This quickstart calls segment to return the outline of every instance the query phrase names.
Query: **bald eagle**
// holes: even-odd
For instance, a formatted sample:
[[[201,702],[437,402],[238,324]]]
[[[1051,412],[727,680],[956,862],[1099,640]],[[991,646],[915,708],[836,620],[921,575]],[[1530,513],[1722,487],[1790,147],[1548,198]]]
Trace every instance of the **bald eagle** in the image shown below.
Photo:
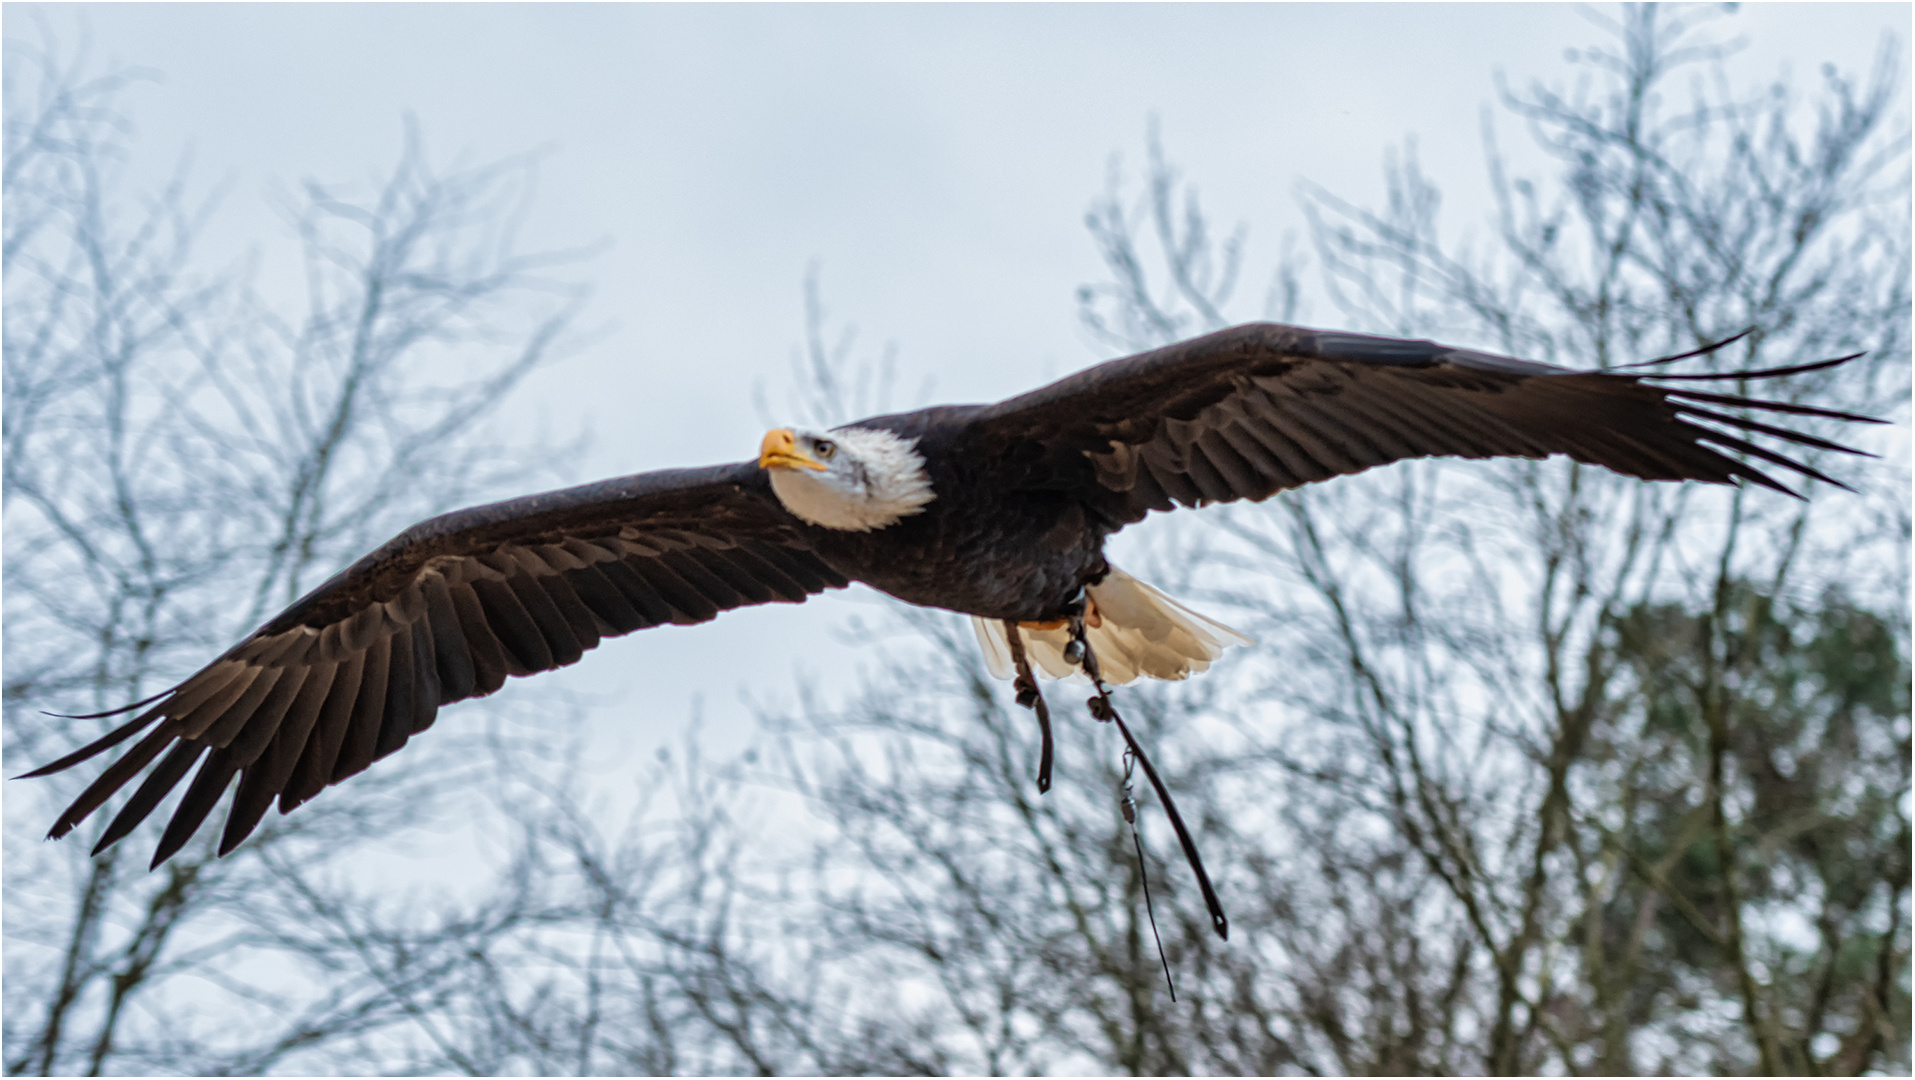
[[[713,467],[649,472],[457,511],[419,523],[326,581],[184,681],[150,699],[91,719],[145,709],[124,726],[27,776],[61,772],[145,732],[60,815],[49,835],[63,837],[144,770],[146,776],[100,837],[96,853],[123,838],[199,763],[155,851],[155,868],[182,847],[238,776],[218,853],[227,854],[252,831],[275,799],[284,813],[394,751],[431,725],[440,706],[497,691],[506,679],[570,665],[606,638],[661,624],[699,624],[737,606],[802,600],[857,580],[907,602],[972,615],[993,673],[1010,675],[1013,652],[1057,676],[1074,670],[1065,625],[1075,618],[1108,681],[1184,678],[1248,639],[1111,566],[1103,553],[1107,537],[1153,511],[1250,499],[1411,457],[1567,456],[1641,479],[1750,483],[1793,495],[1750,459],[1843,487],[1807,464],[1751,443],[1725,427],[1824,450],[1859,451],[1725,411],[1725,407],[1863,422],[1849,413],[1682,388],[1686,380],[1773,378],[1838,364],[1853,357],[1763,371],[1683,376],[1574,370],[1421,341],[1253,323],[1099,365],[995,405],[942,406],[863,420],[824,432],[784,427],[765,435],[757,460]]]

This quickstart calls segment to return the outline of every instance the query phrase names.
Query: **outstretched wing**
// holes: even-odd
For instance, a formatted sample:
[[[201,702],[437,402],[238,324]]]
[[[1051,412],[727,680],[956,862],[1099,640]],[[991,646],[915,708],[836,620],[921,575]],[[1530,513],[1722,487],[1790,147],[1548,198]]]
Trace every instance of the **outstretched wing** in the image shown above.
[[[421,522],[323,584],[184,682],[143,704],[152,706],[105,737],[27,776],[57,772],[87,760],[156,724],[63,812],[49,835],[62,837],[159,758],[104,833],[95,852],[123,838],[205,757],[157,846],[154,867],[181,848],[238,775],[239,782],[219,849],[225,855],[251,832],[276,797],[283,813],[396,749],[432,723],[440,705],[495,692],[508,675],[526,675],[571,664],[605,638],[664,623],[699,624],[730,608],[770,602],[795,602],[848,581],[808,550],[798,525],[770,495],[762,470],[749,464],[653,472],[468,509]]]
[[[1032,392],[982,409],[969,418],[969,437],[984,445],[1042,447],[1004,455],[1026,484],[1078,487],[1119,524],[1140,520],[1148,510],[1268,497],[1278,491],[1411,457],[1544,457],[1558,453],[1646,480],[1746,481],[1794,494],[1763,471],[1722,451],[1732,451],[1844,487],[1806,464],[1696,420],[1775,437],[1796,445],[1859,453],[1828,441],[1719,411],[1712,405],[1859,421],[1869,418],[1818,408],[1661,386],[1647,381],[1778,377],[1837,364],[1853,357],[1766,371],[1679,376],[1578,371],[1420,341],[1251,323],[1091,368]]]

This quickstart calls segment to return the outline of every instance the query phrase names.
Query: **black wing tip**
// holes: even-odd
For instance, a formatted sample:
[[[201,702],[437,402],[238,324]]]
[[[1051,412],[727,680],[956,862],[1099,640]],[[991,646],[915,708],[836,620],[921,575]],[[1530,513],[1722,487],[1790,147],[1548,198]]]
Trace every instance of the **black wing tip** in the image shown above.
[[[12,779],[36,778],[54,774],[82,763],[114,747],[145,728],[160,716],[164,706],[160,706],[56,760]],[[163,694],[112,713],[97,714],[101,716],[114,715],[151,702]]]
[[[1814,406],[1690,390],[1679,388],[1657,387],[1666,397],[1674,399],[1678,408],[1688,408],[1689,401],[1701,401],[1716,404],[1832,419],[1850,422],[1880,424],[1893,423],[1888,420]]]
[[[1713,429],[1703,428],[1700,440],[1747,454],[1786,468],[1811,479],[1854,493],[1854,489],[1807,464],[1759,446],[1748,441]],[[1805,498],[1746,463],[1737,463],[1736,474],[1797,498]]]
[[[13,780],[39,778],[57,774],[84,762],[111,746],[96,748],[90,744],[48,764],[9,778]]]
[[[1808,502],[1808,496],[1759,473],[1752,470],[1737,474],[1741,477],[1801,501]],[[1817,476],[1816,479],[1823,483],[1853,494],[1859,494],[1855,488],[1836,479],[1824,476]]]
[[[147,698],[110,710],[89,714],[61,714],[43,710],[42,715],[65,719],[101,719],[124,714],[156,702],[177,690],[185,684],[181,683],[167,688]]]
[[[1748,417],[1736,416],[1703,408],[1690,402],[1677,400],[1676,404],[1682,415],[1692,421],[1699,420],[1725,425],[1776,438],[1799,445],[1827,451],[1869,458],[1880,458],[1878,454],[1842,444],[1807,433],[1769,425]]]
[[[1715,352],[1755,333],[1759,327],[1752,325],[1731,336],[1689,351],[1646,361],[1612,367],[1606,370],[1617,371],[1663,365]],[[1652,374],[1643,376],[1649,378],[1659,377]]]
[[[1829,359],[1768,369],[1746,369],[1731,371],[1707,373],[1679,374],[1646,373],[1635,377],[1642,379],[1665,381],[1716,381],[1736,379],[1774,378],[1789,376],[1836,367],[1866,356],[1867,352],[1863,351]]]
[[[1740,487],[1757,486],[1762,487],[1801,501],[1807,501],[1807,497],[1799,492],[1777,481],[1758,470],[1747,468],[1740,468],[1734,474]]]
[[[173,839],[169,844],[167,839],[163,838],[147,868],[149,872],[156,870],[174,855],[186,843],[190,836]]]

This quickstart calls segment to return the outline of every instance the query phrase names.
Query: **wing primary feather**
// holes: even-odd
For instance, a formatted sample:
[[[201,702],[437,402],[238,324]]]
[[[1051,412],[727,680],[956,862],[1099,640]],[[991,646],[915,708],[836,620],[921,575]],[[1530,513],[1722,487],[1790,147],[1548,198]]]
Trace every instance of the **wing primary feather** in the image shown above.
[[[205,743],[182,739],[146,778],[133,796],[116,815],[90,853],[97,855],[132,831],[145,819],[206,749]]]
[[[292,774],[280,796],[279,803],[282,814],[315,795],[331,782],[333,771],[351,724],[351,718],[364,677],[366,654],[358,651],[340,661],[325,701]]]
[[[1850,487],[1801,462],[1796,461],[1730,434],[1697,425],[1690,425],[1699,434],[1695,437],[1737,450],[1847,491],[1854,491]]]
[[[670,605],[633,567],[633,563],[643,557],[635,556],[602,564],[600,569],[647,621],[646,625],[653,626],[671,622],[673,615]]]
[[[1441,416],[1428,408],[1433,403],[1413,392],[1394,393],[1366,387],[1363,401],[1366,408],[1387,417],[1411,440],[1418,443],[1416,456],[1445,455],[1486,458],[1513,453],[1540,456],[1546,454],[1501,421],[1478,409],[1464,409],[1459,402],[1447,401],[1453,412]],[[1506,437],[1514,436],[1515,445],[1494,443],[1490,438],[1491,431]],[[1473,424],[1462,422],[1464,410]]]
[[[156,868],[182,848],[217,803],[239,768],[230,747],[215,748],[200,767],[163,832],[149,868]]]
[[[439,705],[445,697],[440,683],[429,626],[422,622],[415,627],[413,639],[413,686],[414,692],[411,734],[416,734],[430,727],[435,720]]]
[[[1880,424],[1889,422],[1882,419],[1813,406],[1694,391],[1678,388],[1671,388],[1663,391],[1668,398],[1691,400],[1736,407],[1756,409],[1854,422]],[[1683,400],[1676,400],[1674,404],[1684,408]]]
[[[183,720],[231,686],[232,681],[252,668],[242,662],[226,659],[216,661],[181,684],[177,694],[162,703],[165,715]]]
[[[44,714],[63,719],[76,719],[87,720],[108,718],[136,710],[160,700],[183,689],[192,678],[172,686],[144,699],[109,710],[90,714],[68,714],[48,713]]]
[[[1271,484],[1280,489],[1294,487],[1299,481],[1286,464],[1258,439],[1252,430],[1257,421],[1247,419],[1220,427],[1216,433],[1218,438],[1228,443],[1238,456],[1253,467],[1259,476],[1269,478]]]
[[[573,664],[582,656],[583,649],[555,602],[542,586],[542,581],[525,572],[510,575],[506,583],[532,620],[547,646],[550,661],[535,671]]]
[[[848,584],[848,580],[808,552],[798,552],[777,544],[763,543],[754,545],[753,550],[804,588],[807,594],[820,592],[829,587],[842,587]]]
[[[718,610],[715,605],[656,558],[636,560],[629,564],[672,608],[672,622],[685,625],[707,621],[716,616]]]
[[[1689,436],[1687,429],[1695,426],[1683,421],[1677,421],[1680,434],[1663,433],[1655,445],[1658,450],[1678,464],[1680,468],[1677,479],[1733,484],[1745,466]],[[1646,437],[1631,433],[1630,437],[1647,441]]]
[[[1199,506],[1204,496],[1184,471],[1158,462],[1156,454],[1151,452],[1152,447],[1147,447],[1140,451],[1138,458],[1140,468],[1147,469],[1159,487],[1175,501],[1189,507]]]
[[[1709,449],[1680,436],[1670,437],[1666,434],[1654,442],[1635,433],[1609,429],[1599,433],[1608,446],[1618,448],[1621,453],[1633,453],[1637,459],[1657,467],[1633,474],[1647,479],[1668,480],[1695,480],[1720,483],[1733,483],[1737,468],[1734,462]],[[1620,472],[1626,471],[1604,461],[1598,463]]]
[[[241,696],[212,722],[203,727],[189,723],[185,731],[186,737],[199,739],[211,746],[223,746],[230,742],[258,711],[265,700],[290,669],[268,668],[260,671]]]
[[[243,768],[251,764],[265,748],[278,729],[288,711],[297,699],[313,669],[304,666],[288,669],[274,685],[271,692],[241,729],[228,741],[237,767]],[[208,738],[210,744],[219,745]]]
[[[1202,445],[1201,437],[1189,445],[1186,451],[1184,473],[1203,495],[1208,502],[1225,502],[1242,495],[1236,484],[1221,471]]]
[[[1705,476],[1727,462],[1714,460],[1717,455],[1658,425],[1643,431],[1597,421],[1565,426],[1562,438],[1572,437],[1586,446],[1595,445],[1601,448],[1601,454],[1588,460],[1621,473],[1659,480],[1682,480],[1699,471]]]
[[[181,724],[183,733],[188,737],[194,737],[215,722],[239,700],[262,674],[262,669],[241,664],[231,674],[226,683],[192,709],[179,712],[170,712]]]
[[[1678,422],[1677,427],[1683,434],[1672,436],[1665,434],[1664,439],[1653,448],[1645,447],[1640,439],[1612,429],[1595,433],[1603,438],[1613,457],[1617,444],[1625,447],[1624,453],[1633,453],[1655,464],[1656,468],[1632,472],[1603,460],[1588,459],[1620,472],[1656,480],[1695,480],[1733,485],[1737,479],[1753,472],[1752,480],[1788,494],[1794,494],[1766,476],[1686,437],[1692,425]]]
[[[505,582],[480,577],[470,584],[484,612],[487,624],[493,629],[504,649],[508,674],[521,675],[550,669],[556,666],[544,636],[531,616],[520,602],[515,591]]]
[[[472,696],[478,681],[472,646],[468,644],[444,578],[439,573],[427,573],[418,584],[424,597],[433,650],[433,664],[444,702],[456,701]]]
[[[1351,474],[1378,463],[1373,461],[1361,461],[1351,455],[1352,448],[1347,445],[1342,432],[1308,404],[1298,400],[1297,407],[1283,410],[1283,424],[1281,430],[1328,470],[1327,475]]]
[[[1326,396],[1313,401],[1317,415],[1327,422],[1340,426],[1362,444],[1362,448],[1380,459],[1370,464],[1380,464],[1417,456],[1417,451],[1402,440],[1400,434],[1381,424],[1358,404],[1339,394],[1336,398]]]
[[[1776,427],[1748,419],[1714,411],[1683,403],[1677,402],[1677,406],[1688,415],[1783,439],[1816,448],[1864,457],[1880,457],[1875,454],[1840,444],[1805,433]]]
[[[350,718],[328,782],[336,782],[362,770],[373,761],[383,718],[391,658],[392,635],[385,635],[364,651],[364,664]]]
[[[469,648],[469,656],[474,668],[475,690],[478,695],[492,694],[503,685],[508,669],[504,648],[489,622],[471,582],[447,586],[449,598],[459,620],[461,632]]]
[[[1856,353],[1832,359],[1770,369],[1676,375],[1656,373],[1649,373],[1633,377],[1643,379],[1653,379],[1659,383],[1665,381],[1712,381],[1782,377],[1825,369],[1849,362],[1866,354]]]
[[[53,762],[23,774],[19,778],[34,778],[54,774],[89,759],[118,744],[146,727],[165,714],[166,706],[162,705],[152,709],[129,722],[116,728],[104,736]],[[84,717],[89,719],[114,714],[100,714],[96,716]]]
[[[144,768],[178,736],[178,725],[170,721],[151,733],[109,766],[60,816],[48,834],[48,839],[58,839],[66,835]]]
[[[729,584],[708,561],[712,553],[702,548],[693,548],[682,551],[664,553],[659,561],[711,603],[717,612],[737,607],[749,602],[747,598]]]
[[[1785,495],[1798,499],[1803,498],[1800,494],[1761,471],[1745,463],[1735,463],[1735,477],[1746,480],[1757,485],[1769,488]]]
[[[726,554],[728,560],[773,592],[776,599],[788,602],[802,602],[809,594],[803,585],[765,558],[755,550],[755,545],[742,545]]]
[[[1712,353],[1747,337],[1755,331],[1756,327],[1752,326],[1734,335],[1689,351],[1646,361],[1610,367],[1607,371],[1621,371],[1644,367],[1657,366]]]
[[[222,856],[229,852],[249,835],[277,796],[284,791],[327,699],[340,665],[326,662],[313,668],[264,753],[250,764],[242,767],[241,780],[228,814],[219,849]]]
[[[1578,462],[1609,469],[1618,473],[1648,480],[1673,479],[1665,467],[1642,457],[1633,450],[1621,447],[1599,432],[1585,430],[1560,435],[1557,450]]]
[[[736,550],[707,550],[699,551],[698,559],[740,597],[744,604],[761,604],[783,599],[777,591],[748,572],[738,560]]]
[[[595,648],[600,642],[599,620],[578,595],[571,583],[568,572],[562,572],[538,578],[533,582],[548,595],[583,651]]]
[[[1278,471],[1265,468],[1266,455],[1259,453],[1253,458],[1240,451],[1233,440],[1227,437],[1226,432],[1237,425],[1234,420],[1207,431],[1199,439],[1197,445],[1209,459],[1214,468],[1237,489],[1238,497],[1259,498],[1271,493]]]
[[[243,767],[240,774],[240,782],[228,811],[217,852],[217,856],[224,857],[240,844],[256,827],[273,801],[274,793],[270,784],[271,749],[268,754],[251,766]]]
[[[584,568],[567,572],[566,579],[579,599],[615,634],[625,634],[651,625],[616,585],[612,583],[596,565],[589,565]]]
[[[384,707],[377,738],[373,746],[372,760],[378,760],[403,746],[409,737],[415,721],[415,711],[419,698],[417,683],[420,675],[420,639],[423,626],[403,627],[392,635],[389,648],[388,669]]]
[[[1304,446],[1280,426],[1283,416],[1275,402],[1266,397],[1249,401],[1251,418],[1257,422],[1245,426],[1246,432],[1279,459],[1300,484],[1324,479],[1334,474]]]

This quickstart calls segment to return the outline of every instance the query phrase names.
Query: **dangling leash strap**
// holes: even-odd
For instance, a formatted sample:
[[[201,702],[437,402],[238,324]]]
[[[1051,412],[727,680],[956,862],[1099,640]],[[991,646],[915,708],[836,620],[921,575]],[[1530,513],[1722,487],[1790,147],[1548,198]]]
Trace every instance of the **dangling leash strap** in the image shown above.
[[[1127,750],[1123,758],[1124,768],[1124,783],[1121,809],[1124,819],[1131,829],[1138,862],[1140,882],[1146,903],[1147,915],[1166,978],[1171,1000],[1175,1002],[1177,997],[1172,976],[1154,917],[1154,908],[1149,891],[1146,861],[1141,843],[1141,837],[1136,825],[1136,810],[1131,795],[1131,781],[1135,757]]]
[[[1131,825],[1139,856],[1140,874],[1143,868],[1141,838],[1136,832],[1134,806],[1129,795],[1132,759],[1141,765],[1178,837],[1186,860],[1197,880],[1216,933],[1227,941],[1228,921],[1204,867],[1194,841],[1172,797],[1149,758],[1115,708],[1087,640],[1082,615],[1071,618],[1071,640],[1065,652],[1066,659],[1079,664],[1092,681],[1097,695],[1086,702],[1095,720],[1113,722],[1126,742],[1124,816]],[[1042,738],[1038,781],[1039,793],[1049,792],[1055,746],[1048,709],[1031,668],[1018,622],[1007,619],[1004,623],[1016,674],[1015,686],[1017,704],[1036,711]],[[1155,936],[1156,928],[1146,882],[1146,902]],[[1164,954],[1159,937],[1160,959]],[[1165,959],[1167,982],[1170,973]]]
[[[1096,659],[1089,647],[1082,616],[1071,619],[1072,643],[1076,656],[1066,656],[1080,664],[1093,683],[1097,695],[1087,703],[1094,718],[1114,723],[1126,742],[1129,752],[1141,764],[1175,831],[1187,861],[1197,880],[1212,921],[1213,930],[1222,938],[1228,940],[1228,921],[1205,870],[1194,841],[1181,816],[1171,795],[1159,776],[1148,756],[1117,712],[1099,672]]]
[[[1016,673],[1014,687],[1018,705],[1035,710],[1041,733],[1041,751],[1037,783],[1040,794],[1047,793],[1051,786],[1054,749],[1053,734],[1047,705],[1042,696],[1028,660],[1019,625],[1014,619],[1003,620]]]

